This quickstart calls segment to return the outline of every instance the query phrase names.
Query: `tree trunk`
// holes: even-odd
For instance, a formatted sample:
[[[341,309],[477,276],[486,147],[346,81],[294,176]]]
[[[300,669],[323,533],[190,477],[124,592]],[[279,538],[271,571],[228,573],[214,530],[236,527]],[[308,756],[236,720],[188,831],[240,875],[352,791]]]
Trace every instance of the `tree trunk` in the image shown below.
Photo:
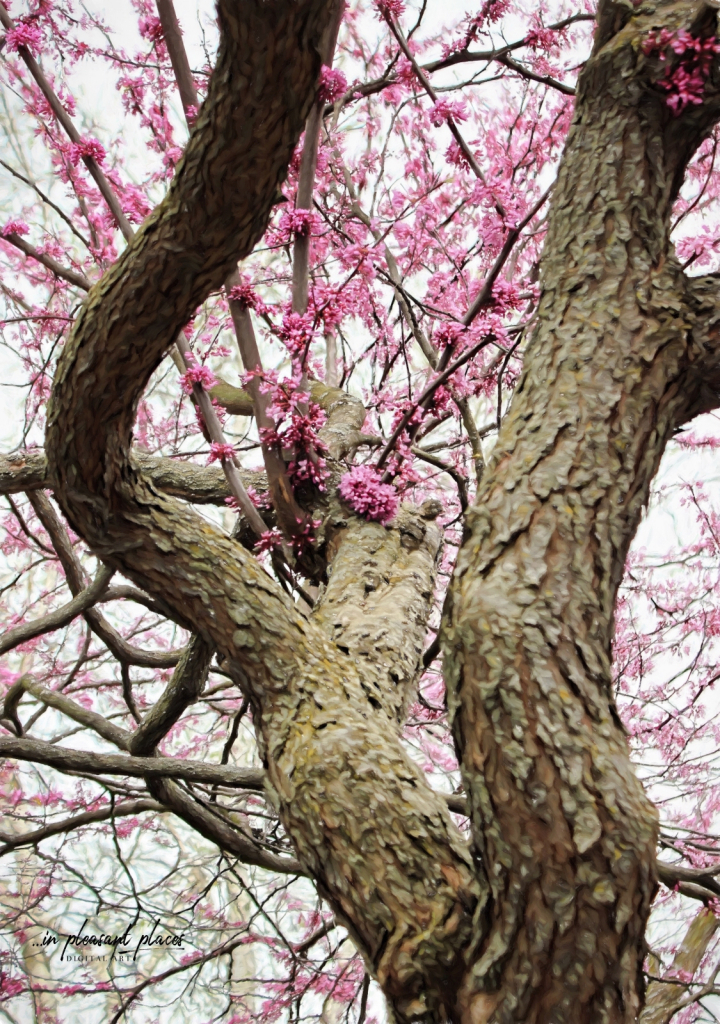
[[[717,116],[715,81],[707,83],[705,103],[675,116],[655,83],[665,67],[642,47],[657,24],[698,34],[715,33],[715,12],[698,4],[682,3],[633,16],[621,5],[600,10],[627,22],[599,28],[595,50],[580,79],[576,112],[556,185],[542,264],[539,313],[517,389],[468,523],[471,532],[458,560],[442,641],[456,743],[471,808],[474,841],[489,885],[488,930],[464,996],[467,1023],[523,1021],[546,1024],[635,1021],[643,995],[644,930],[655,889],[656,815],[633,771],[612,696],[611,649],[615,600],[628,550],[666,442],[699,401],[696,366],[708,338],[669,240],[671,210],[687,161]]]

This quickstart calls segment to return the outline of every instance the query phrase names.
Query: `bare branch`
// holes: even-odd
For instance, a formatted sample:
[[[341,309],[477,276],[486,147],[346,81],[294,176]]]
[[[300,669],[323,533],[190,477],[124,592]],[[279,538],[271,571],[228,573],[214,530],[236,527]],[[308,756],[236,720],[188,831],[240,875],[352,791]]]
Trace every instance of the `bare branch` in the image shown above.
[[[3,239],[45,267],[58,277],[87,292],[91,286],[91,282],[84,275],[69,268],[64,267],[50,255],[39,251],[15,232],[9,232],[3,235]]]
[[[102,564],[92,583],[74,597],[72,601],[38,619],[23,623],[0,635],[0,655],[34,638],[64,627],[96,604],[100,599],[115,571]]]
[[[50,837],[66,832],[74,831],[88,825],[102,822],[118,817],[133,816],[147,812],[160,813],[167,813],[168,809],[157,801],[145,798],[135,800],[125,801],[79,814],[20,835],[0,831],[0,841],[4,844],[0,849],[0,856],[21,846],[34,845]]]
[[[17,707],[24,692],[29,693],[42,703],[59,711],[68,717],[113,743],[121,749],[128,750],[132,735],[103,716],[78,704],[62,693],[47,688],[35,681],[29,675],[24,675],[7,691],[4,704],[4,715],[14,723],[19,736],[23,735],[22,727],[17,716]]]
[[[28,498],[36,514],[49,534],[66,576],[71,593],[76,597],[85,587],[85,574],[68,536],[48,497],[40,490],[28,492]],[[162,652],[148,652],[140,650],[127,642],[110,624],[98,609],[89,606],[84,613],[85,617],[92,629],[111,651],[119,661],[144,667],[157,668],[167,668],[176,665],[182,653],[181,649]]]
[[[198,784],[219,785],[262,792],[264,773],[260,770],[219,765],[162,757],[134,757],[66,749],[43,741],[24,738],[0,738],[0,757],[44,764],[64,772],[82,772],[94,775],[106,774],[142,778],[172,778]]]

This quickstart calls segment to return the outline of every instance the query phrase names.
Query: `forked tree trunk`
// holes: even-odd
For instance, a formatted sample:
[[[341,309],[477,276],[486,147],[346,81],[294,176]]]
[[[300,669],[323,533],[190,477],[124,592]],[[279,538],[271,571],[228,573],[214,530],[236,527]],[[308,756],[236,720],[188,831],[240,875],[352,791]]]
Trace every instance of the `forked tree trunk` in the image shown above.
[[[657,82],[668,66],[642,48],[653,28],[715,33],[716,14],[698,3],[601,5],[595,51],[579,83],[576,115],[555,192],[542,270],[542,299],[522,378],[473,511],[444,618],[443,645],[453,726],[472,813],[476,858],[398,739],[397,728],[417,664],[432,586],[437,540],[435,528],[410,511],[387,538],[374,525],[325,523],[338,570],[313,621],[305,618],[244,550],[158,489],[130,454],[135,406],[150,375],[184,323],[260,236],[312,99],[332,0],[222,0],[219,63],[172,188],[120,259],[91,291],[60,360],[49,415],[47,454],[52,488],[72,524],[99,556],[165,602],[174,617],[219,653],[250,700],[272,799],[303,865],[349,930],[400,1021],[553,1024],[630,1024],[641,1007],[645,925],[655,887],[656,815],[636,779],[612,698],[610,664],[614,604],[626,553],[666,441],[687,417],[716,403],[718,314],[713,281],[686,282],[669,245],[669,214],[688,159],[720,114],[714,72],[703,102],[674,117]]]

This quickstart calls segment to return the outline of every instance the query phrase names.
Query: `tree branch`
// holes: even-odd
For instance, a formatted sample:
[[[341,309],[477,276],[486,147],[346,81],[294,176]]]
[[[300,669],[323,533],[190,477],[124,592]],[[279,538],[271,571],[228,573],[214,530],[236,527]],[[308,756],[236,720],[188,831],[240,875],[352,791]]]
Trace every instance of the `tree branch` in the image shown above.
[[[5,698],[3,712],[5,717],[14,723],[18,737],[23,737],[23,729],[16,712],[24,692],[29,693],[42,703],[59,711],[63,714],[124,750],[128,750],[131,738],[131,734],[102,716],[78,704],[62,693],[47,688],[27,675],[23,675],[8,691]]]
[[[63,748],[47,742],[25,738],[0,738],[0,757],[43,764],[65,772],[79,772],[95,775],[107,774],[139,778],[163,778],[180,779],[195,784],[218,785],[262,792],[264,772],[254,769],[237,767],[163,757],[132,757],[124,755],[104,754]]]
[[[13,232],[8,232],[2,236],[3,240],[11,244],[28,256],[32,258],[45,267],[58,277],[66,281],[72,285],[86,292],[92,285],[85,275],[63,266],[50,255],[39,251],[19,235]]]
[[[28,498],[34,510],[50,537],[66,576],[72,596],[78,596],[85,587],[85,573],[63,526],[44,491],[36,490],[28,493]],[[128,643],[110,624],[98,609],[90,606],[83,613],[91,628],[120,662],[150,668],[164,668],[176,666],[183,650],[148,652],[139,649]],[[166,607],[162,598],[158,597],[159,604]]]
[[[0,856],[22,846],[35,845],[49,838],[62,833],[74,831],[85,826],[125,816],[133,816],[147,812],[160,813],[167,813],[168,809],[155,800],[141,798],[135,800],[125,801],[92,811],[88,811],[25,833],[17,835],[7,832],[0,832],[0,841],[3,845],[0,849]]]
[[[101,565],[93,582],[68,603],[38,619],[23,623],[0,634],[0,655],[34,638],[64,627],[96,604],[101,599],[115,571]]]
[[[248,0],[240,6],[220,0],[221,41],[218,62],[182,162],[166,196],[119,259],[90,292],[61,355],[48,414],[47,452],[54,493],[73,526],[98,555],[154,597],[165,601],[173,618],[215,645],[250,701],[270,794],[303,867],[350,928],[390,998],[399,1021],[408,1020],[411,1004],[444,1014],[448,974],[459,964],[473,928],[473,911],[481,895],[467,847],[442,798],[432,792],[398,739],[389,735],[389,720],[371,705],[353,661],[336,649],[295,607],[250,555],[188,509],[157,491],[128,458],[137,397],[179,330],[209,293],[218,288],[261,235],[315,93],[323,35],[328,23],[332,0]],[[188,805],[188,818],[201,812]]]

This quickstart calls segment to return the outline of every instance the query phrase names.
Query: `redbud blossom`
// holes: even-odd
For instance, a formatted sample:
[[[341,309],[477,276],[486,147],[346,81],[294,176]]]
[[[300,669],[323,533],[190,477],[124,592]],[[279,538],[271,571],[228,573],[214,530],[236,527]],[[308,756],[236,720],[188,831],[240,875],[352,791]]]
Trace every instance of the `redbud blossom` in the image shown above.
[[[269,552],[275,549],[281,548],[282,544],[282,535],[275,527],[262,533],[254,546],[254,550],[258,553]]]
[[[399,499],[397,492],[393,486],[383,483],[377,470],[367,465],[360,465],[354,467],[340,479],[339,492],[344,501],[357,513],[367,519],[378,521],[384,524],[392,520],[398,511]]]
[[[240,284],[233,286],[228,293],[228,297],[231,301],[236,302],[244,309],[254,309],[258,301],[257,295],[250,284],[248,280],[242,280]]]
[[[40,29],[35,23],[29,22],[20,22],[12,28],[8,30],[5,36],[5,46],[8,52],[17,52],[19,47],[23,46],[38,50],[42,43],[42,37]]]
[[[0,230],[0,234],[3,237],[7,237],[12,234],[21,235],[26,235],[29,231],[29,227],[24,221],[18,220],[11,220],[6,223],[4,227]]]
[[[318,100],[325,103],[332,102],[344,95],[347,89],[347,81],[344,74],[338,69],[333,69],[323,64],[320,72],[318,96]]]
[[[375,0],[375,6],[380,17],[383,18],[399,19],[404,12],[405,8],[403,0]]]
[[[79,143],[72,143],[69,148],[69,153],[71,164],[76,165],[84,157],[90,157],[95,159],[98,163],[102,163],[105,159],[106,154],[104,148],[99,141],[93,138],[82,139]]]
[[[217,382],[217,380],[209,367],[196,364],[192,364],[180,378],[181,386],[183,390],[186,394],[192,394],[194,383],[199,383],[207,390],[214,386]]]
[[[233,445],[229,443],[212,442],[208,459],[208,464],[218,461],[232,460],[235,454],[235,450]]]

